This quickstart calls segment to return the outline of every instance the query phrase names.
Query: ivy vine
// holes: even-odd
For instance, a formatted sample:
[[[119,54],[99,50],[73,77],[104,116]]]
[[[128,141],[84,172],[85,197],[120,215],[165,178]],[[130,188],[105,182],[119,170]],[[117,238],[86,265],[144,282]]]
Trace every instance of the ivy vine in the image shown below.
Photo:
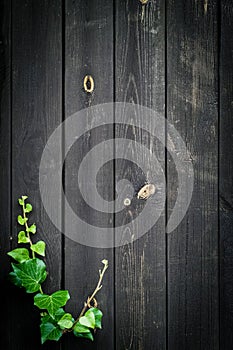
[[[93,336],[96,330],[102,328],[101,324],[103,313],[97,306],[98,305],[95,297],[97,293],[102,287],[102,281],[104,274],[108,267],[108,262],[106,259],[102,260],[104,266],[102,270],[99,270],[99,280],[95,289],[90,297],[88,297],[80,314],[76,319],[69,313],[63,309],[70,297],[68,290],[59,290],[51,294],[45,294],[42,288],[42,284],[45,280],[47,276],[46,265],[44,261],[37,256],[45,257],[45,252],[46,246],[45,242],[41,240],[33,243],[31,236],[35,234],[37,229],[35,223],[29,225],[27,216],[32,210],[32,205],[26,202],[28,196],[23,196],[18,200],[22,210],[22,215],[18,215],[18,224],[25,227],[18,234],[18,244],[29,244],[29,249],[25,248],[16,248],[7,254],[17,262],[12,264],[13,272],[10,272],[10,279],[17,287],[24,287],[27,293],[37,293],[34,297],[34,305],[41,310],[41,322],[40,327],[42,344],[49,340],[58,341],[66,332],[72,332],[77,337],[94,340]]]

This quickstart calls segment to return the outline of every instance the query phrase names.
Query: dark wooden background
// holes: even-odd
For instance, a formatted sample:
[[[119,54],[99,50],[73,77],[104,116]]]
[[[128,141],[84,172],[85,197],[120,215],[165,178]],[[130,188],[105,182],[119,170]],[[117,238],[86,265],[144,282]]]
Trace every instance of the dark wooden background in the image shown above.
[[[143,7],[139,0],[0,0],[0,182],[1,203],[0,218],[0,284],[1,292],[0,349],[15,350],[59,349],[138,350],[229,350],[233,348],[233,159],[232,137],[233,133],[233,0],[150,0]],[[126,238],[129,243],[117,249],[99,249],[82,246],[66,238],[52,225],[43,208],[40,197],[38,182],[40,157],[49,135],[69,115],[88,106],[113,101],[135,102],[149,107],[163,114],[179,131],[191,153],[195,176],[193,197],[187,214],[176,230],[169,234],[165,233],[165,224],[173,208],[176,194],[176,172],[172,160],[159,143],[155,145],[166,173],[167,183],[167,200],[166,209],[155,227],[138,241],[130,244],[130,233]],[[33,219],[38,223],[38,235],[47,242],[47,261],[49,273],[45,289],[51,292],[61,288],[68,288],[72,297],[66,309],[78,314],[84,300],[95,285],[100,261],[104,258],[109,259],[109,268],[98,300],[104,313],[103,330],[98,332],[94,343],[68,336],[60,343],[50,343],[40,346],[39,313],[33,306],[32,297],[10,285],[6,279],[11,265],[6,252],[17,245],[17,197],[27,193],[34,207]],[[100,130],[89,140],[85,139],[70,153],[66,163],[67,171],[64,186],[70,201],[77,211],[83,211],[78,195],[76,163],[101,134]],[[130,166],[124,163],[119,168],[109,165],[108,176],[99,177],[99,189],[106,198],[114,192],[114,171],[121,177],[137,178],[134,187],[140,187],[145,179],[140,175],[131,174]],[[88,73],[94,77],[96,87],[93,95],[86,94],[83,88],[83,78]],[[108,137],[115,134],[125,138],[128,131],[122,127],[116,130],[108,130]],[[137,138],[146,144],[151,141],[148,135],[138,133]],[[126,221],[129,214],[125,209],[125,216],[119,220]]]

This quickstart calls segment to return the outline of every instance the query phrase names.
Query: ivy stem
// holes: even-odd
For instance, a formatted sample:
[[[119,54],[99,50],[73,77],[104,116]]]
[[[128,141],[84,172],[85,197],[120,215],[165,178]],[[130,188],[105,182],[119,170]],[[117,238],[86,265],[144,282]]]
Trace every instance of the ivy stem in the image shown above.
[[[25,228],[29,242],[31,248],[33,244],[30,236],[29,228],[27,223],[27,219],[25,209],[25,203],[23,200],[23,216],[25,224]],[[41,294],[44,294],[41,285],[39,289],[39,290]],[[36,256],[35,257],[35,253],[32,249],[31,252],[32,250],[32,257],[35,258]]]
[[[29,227],[28,227],[26,214],[25,209],[25,202],[23,202],[23,215],[25,224],[25,228],[26,230],[27,236],[29,240],[30,247],[34,244],[32,243],[29,231]],[[35,258],[35,253],[32,249],[32,257]]]
[[[84,302],[84,306],[75,322],[74,322],[73,326],[71,330],[73,330],[75,326],[78,322],[79,320],[84,314],[87,309],[91,307],[90,304],[94,299],[95,296],[102,287],[102,285],[101,284],[105,273],[108,267],[108,262],[107,260],[103,260],[102,262],[104,265],[103,271],[99,270],[99,280],[96,287],[91,296],[87,298],[86,302]]]

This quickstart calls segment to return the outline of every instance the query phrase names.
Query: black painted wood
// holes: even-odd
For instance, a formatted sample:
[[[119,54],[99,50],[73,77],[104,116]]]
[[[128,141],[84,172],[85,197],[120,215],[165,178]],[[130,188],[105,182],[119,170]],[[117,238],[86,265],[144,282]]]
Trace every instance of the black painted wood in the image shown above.
[[[75,1],[67,0],[65,7],[65,107],[65,119],[83,109],[99,104],[113,101],[113,2],[108,0]],[[94,344],[87,340],[76,339],[72,336],[64,342],[65,348],[88,349],[98,349],[105,350],[114,348],[114,258],[112,249],[104,249],[85,246],[78,243],[78,236],[85,234],[80,227],[77,227],[77,240],[75,241],[65,238],[65,260],[64,269],[65,287],[70,291],[72,299],[69,304],[72,312],[78,316],[88,295],[94,290],[99,278],[99,269],[103,267],[101,262],[104,258],[109,260],[109,268],[104,279],[102,291],[97,296],[98,303],[104,314],[103,323],[103,331],[97,333]],[[84,156],[98,143],[107,139],[113,139],[113,125],[108,128],[99,128],[95,131],[88,132],[75,142],[67,156],[64,169],[66,197],[76,214],[82,219],[94,225],[100,225],[104,227],[112,226],[113,215],[102,215],[86,205],[80,193],[78,179],[79,166]],[[113,196],[113,169],[110,163],[104,172],[99,172],[96,183],[99,193],[106,199]],[[85,193],[89,191],[88,174],[92,172],[96,162],[106,163],[101,155],[96,159],[92,157],[90,166],[87,170],[85,177],[81,179],[80,185]],[[94,93],[87,93],[84,89],[83,83],[86,75],[91,75],[94,80]],[[92,130],[92,122],[96,115],[89,112],[86,121],[81,125],[88,129]],[[64,222],[65,230],[68,225]],[[65,136],[69,139],[69,133]]]
[[[121,240],[125,244],[116,249],[116,270],[115,274],[116,282],[116,349],[166,349],[166,255],[165,232],[165,217],[164,212],[157,224],[146,234],[138,240],[132,243],[134,236],[139,227],[134,223],[133,229],[126,228],[121,230]],[[147,5],[143,5],[138,1],[123,1],[116,1],[116,56],[115,77],[116,85],[115,90],[116,101],[142,105],[153,109],[165,117],[165,5],[163,1],[150,1]],[[133,115],[124,114],[124,125],[116,125],[115,136],[121,138],[129,138],[146,147],[157,155],[160,164],[164,169],[165,157],[164,147],[148,133],[142,131],[144,123],[143,115],[141,115],[140,124],[141,130],[136,130],[130,126],[138,117],[136,107]],[[155,165],[151,161],[145,154],[143,162],[147,172],[143,174],[139,169],[133,167],[131,162],[117,161],[115,169],[116,180],[126,179],[131,182],[136,194],[146,181],[153,181],[156,186],[156,179],[151,179],[150,173]],[[141,201],[134,198],[131,205],[125,208],[122,215],[116,215],[116,226],[123,226],[140,212]],[[125,156],[131,156],[136,165],[139,159],[136,148],[125,148]],[[165,128],[165,118],[161,129]],[[155,194],[155,205],[158,205]]]
[[[9,305],[12,298],[12,287],[7,280],[7,278],[10,268],[9,260],[6,254],[11,248],[11,136],[10,138],[11,132],[11,4],[8,0],[0,2],[0,180],[1,196],[0,225],[1,229],[0,244],[0,259],[2,268],[0,270],[0,284],[4,302],[2,306],[2,312],[5,316],[9,311],[12,311]],[[10,331],[12,322],[8,316],[5,322],[2,323],[0,329],[0,348],[10,349],[11,333]]]
[[[150,0],[143,6],[142,1],[72,0],[11,1],[1,0],[0,5],[0,179],[1,199],[0,222],[0,284],[4,299],[0,324],[0,347],[7,350],[68,349],[134,350],[138,349],[169,350],[231,350],[233,345],[232,224],[232,92],[232,25],[233,5],[231,0],[166,0]],[[167,208],[156,225],[139,240],[131,243],[134,232],[122,231],[121,235],[126,244],[116,249],[103,249],[84,246],[65,237],[54,227],[44,210],[40,198],[38,182],[40,157],[48,137],[63,120],[81,109],[114,100],[135,103],[152,108],[173,123],[185,141],[190,152],[195,174],[195,186],[189,211],[177,229],[166,236],[165,225],[173,209],[177,193],[177,173],[172,159],[161,144],[144,131],[121,125],[98,128],[82,136],[73,146],[67,156],[64,168],[64,187],[68,201],[76,213],[89,222],[102,226],[123,225],[138,215],[144,204],[136,200],[119,215],[101,214],[90,209],[81,198],[78,181],[78,168],[84,156],[99,142],[116,137],[130,138],[143,144],[157,154],[161,165],[167,174],[168,197]],[[102,258],[108,258],[109,266],[102,289],[97,298],[104,313],[103,330],[98,332],[94,343],[74,338],[71,334],[65,336],[61,343],[40,344],[39,313],[33,306],[33,297],[17,289],[6,280],[11,264],[6,252],[16,246],[18,229],[16,220],[19,210],[17,198],[26,193],[35,208],[30,220],[37,221],[38,235],[47,242],[47,262],[49,274],[45,288],[45,292],[52,292],[61,287],[69,289],[71,297],[66,309],[78,315],[84,301],[96,284]],[[132,182],[136,193],[148,178],[137,166],[124,160],[105,163],[103,154],[99,159],[93,159],[86,175],[81,181],[82,190],[89,191],[88,175],[100,159],[103,166],[96,179],[97,190],[106,200],[113,200],[115,193],[115,186],[120,179],[126,178]],[[92,94],[83,91],[83,78],[88,74],[93,76],[95,88]],[[91,128],[95,116],[90,112],[84,126]],[[155,165],[145,157],[144,161],[149,174]],[[138,160],[136,148],[132,147],[129,151]],[[85,234],[78,226],[76,234]],[[62,143],[58,146],[62,156]],[[57,213],[62,220],[64,213]],[[125,123],[130,122],[125,114]]]
[[[221,13],[219,13],[219,18],[221,15],[220,58],[220,123],[219,127],[220,141],[219,178],[220,214],[220,297],[220,320],[221,324],[220,343],[221,350],[227,350],[233,348],[233,302],[232,304],[233,288],[232,276],[233,270],[233,186],[232,179],[233,165],[232,150],[233,128],[233,120],[232,122],[233,108],[232,100],[233,92],[233,74],[232,70],[233,54],[233,45],[230,33],[232,33],[233,27],[232,19],[233,17],[233,9],[232,2],[223,0],[221,3]]]
[[[192,200],[187,214],[177,229],[168,235],[168,349],[201,349],[210,350],[219,349],[219,305],[218,262],[218,99],[218,40],[217,1],[172,1],[167,2],[167,68],[167,119],[174,124],[184,140],[190,152],[190,160],[194,168],[194,188]],[[177,188],[176,171],[172,161],[168,155],[167,175],[168,183],[168,217],[172,211]]]
[[[37,223],[37,239],[41,238],[46,242],[47,248],[46,261],[49,273],[45,285],[44,290],[49,293],[53,292],[60,288],[61,282],[61,234],[54,227],[44,210],[40,199],[39,184],[39,167],[41,155],[48,138],[55,128],[61,123],[62,117],[61,99],[62,95],[62,69],[61,62],[62,52],[61,29],[61,1],[35,1],[21,0],[12,2],[12,104],[12,225],[13,247],[17,245],[17,234],[19,230],[17,223],[17,217],[20,209],[17,200],[21,195],[28,195],[30,201],[33,205],[34,211],[29,220]],[[39,314],[33,305],[33,295],[26,295],[23,290],[18,291],[14,290],[15,297],[12,301],[12,309],[18,310],[9,316],[12,321],[10,349],[40,349],[40,334],[39,327],[34,326],[39,324]],[[60,344],[53,344],[53,349],[60,349]],[[42,349],[49,349],[51,345],[47,344]],[[56,214],[61,216],[61,212]]]

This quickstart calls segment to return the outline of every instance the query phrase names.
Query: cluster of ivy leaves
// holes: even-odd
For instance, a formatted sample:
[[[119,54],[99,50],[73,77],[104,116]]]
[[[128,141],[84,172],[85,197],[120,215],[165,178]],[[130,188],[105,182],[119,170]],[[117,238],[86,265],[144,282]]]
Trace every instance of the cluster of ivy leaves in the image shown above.
[[[44,241],[32,242],[31,235],[36,234],[36,224],[29,225],[27,216],[32,210],[32,205],[26,202],[28,196],[23,196],[18,200],[22,210],[22,215],[18,216],[18,224],[25,227],[18,234],[18,244],[29,244],[29,250],[25,247],[21,248],[16,248],[7,254],[17,262],[12,264],[13,271],[9,273],[11,281],[18,287],[24,287],[27,293],[37,293],[34,297],[34,305],[41,310],[41,323],[40,327],[41,333],[41,340],[42,344],[48,340],[53,340],[58,341],[64,333],[71,332],[78,337],[94,340],[93,335],[95,329],[101,329],[101,322],[103,314],[98,308],[94,307],[88,309],[83,316],[79,317],[75,320],[71,314],[66,312],[63,308],[70,298],[68,290],[59,290],[51,294],[44,294],[42,288],[42,284],[45,280],[47,276],[46,265],[44,261],[40,258],[45,256],[45,250],[46,246]]]

